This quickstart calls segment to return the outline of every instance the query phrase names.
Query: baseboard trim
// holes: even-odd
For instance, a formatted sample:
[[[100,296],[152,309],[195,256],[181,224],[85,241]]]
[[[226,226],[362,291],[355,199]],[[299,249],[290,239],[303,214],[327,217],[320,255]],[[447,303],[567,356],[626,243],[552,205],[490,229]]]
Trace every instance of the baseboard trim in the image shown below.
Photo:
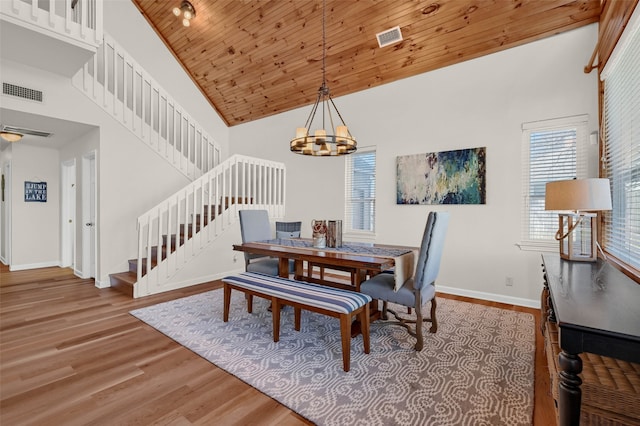
[[[490,293],[444,286],[436,285],[436,291],[448,294],[473,298],[483,300],[502,303],[531,308],[540,309],[540,300],[534,300],[521,298]]]
[[[45,262],[29,264],[15,265],[10,265],[9,268],[10,271],[17,271],[35,269],[51,267],[60,267],[59,261],[52,261],[50,262]]]

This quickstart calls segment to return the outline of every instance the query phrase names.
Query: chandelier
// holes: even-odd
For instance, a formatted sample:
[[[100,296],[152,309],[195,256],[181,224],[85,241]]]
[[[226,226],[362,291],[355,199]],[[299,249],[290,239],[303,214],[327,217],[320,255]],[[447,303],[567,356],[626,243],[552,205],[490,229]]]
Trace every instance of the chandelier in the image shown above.
[[[180,6],[173,8],[173,14],[177,17],[181,17],[182,14],[182,20],[183,26],[188,27],[190,26],[190,21],[196,16],[196,12],[194,6],[187,0],[183,0]]]
[[[357,142],[348,129],[340,113],[335,105],[326,82],[326,62],[325,1],[323,1],[322,38],[323,49],[322,62],[322,84],[318,91],[317,97],[304,127],[296,128],[296,136],[290,141],[290,150],[295,153],[303,155],[320,156],[334,156],[350,154],[357,150]],[[322,126],[311,135],[310,130],[320,106],[322,113]],[[339,119],[339,125],[334,126],[334,113]],[[327,117],[330,126],[328,133],[325,126]]]

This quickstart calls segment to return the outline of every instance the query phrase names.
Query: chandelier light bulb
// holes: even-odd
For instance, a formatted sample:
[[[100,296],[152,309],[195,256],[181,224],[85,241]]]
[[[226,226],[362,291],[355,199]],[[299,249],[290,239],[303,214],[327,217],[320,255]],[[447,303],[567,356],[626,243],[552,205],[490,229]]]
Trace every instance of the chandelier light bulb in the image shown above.
[[[173,13],[176,17],[180,16],[181,12],[180,8],[176,7],[173,8]]]
[[[190,26],[190,22],[189,19],[185,19],[187,18],[183,19],[182,24],[183,22],[183,26],[188,27]]]

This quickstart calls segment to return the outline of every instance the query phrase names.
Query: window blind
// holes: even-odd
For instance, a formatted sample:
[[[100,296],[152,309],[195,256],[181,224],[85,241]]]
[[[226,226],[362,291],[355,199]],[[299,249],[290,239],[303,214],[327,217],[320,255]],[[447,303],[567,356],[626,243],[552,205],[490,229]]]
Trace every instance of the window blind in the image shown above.
[[[603,246],[607,252],[636,269],[640,269],[640,77],[640,25],[627,27],[631,32],[625,40],[623,50],[616,54],[615,64],[603,73],[604,81],[603,122],[604,134],[603,167],[604,177],[610,178],[612,194],[612,210],[604,213]]]
[[[345,231],[350,232],[373,233],[375,230],[375,206],[376,184],[376,153],[375,149],[369,148],[360,149],[355,153],[346,156],[345,219]]]
[[[558,228],[558,212],[545,210],[545,191],[547,182],[586,177],[587,151],[587,115],[542,121],[523,124],[523,207],[521,248],[540,250],[558,250],[558,242],[553,238]]]

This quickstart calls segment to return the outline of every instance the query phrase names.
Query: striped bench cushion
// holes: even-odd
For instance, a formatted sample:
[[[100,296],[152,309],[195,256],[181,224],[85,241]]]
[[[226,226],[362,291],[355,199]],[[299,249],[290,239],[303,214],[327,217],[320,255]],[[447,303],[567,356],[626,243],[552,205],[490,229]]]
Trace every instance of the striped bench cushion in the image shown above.
[[[334,288],[267,275],[247,272],[243,272],[236,275],[224,277],[222,281],[232,285],[281,299],[340,313],[348,314],[372,301],[370,296],[358,292]]]

